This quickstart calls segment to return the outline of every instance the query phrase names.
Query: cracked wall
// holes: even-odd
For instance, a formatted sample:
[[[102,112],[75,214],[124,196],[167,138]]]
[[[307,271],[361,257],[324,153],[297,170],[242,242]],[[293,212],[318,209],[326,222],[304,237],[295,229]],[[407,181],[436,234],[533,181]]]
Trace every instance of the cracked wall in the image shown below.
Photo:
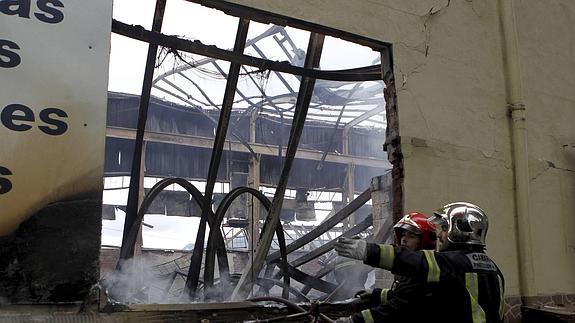
[[[575,36],[575,2],[568,0],[543,1],[531,0],[516,1],[517,26],[524,100],[527,110],[527,122],[529,153],[531,212],[531,222],[536,284],[539,293],[571,292],[575,291],[575,206]]]
[[[323,0],[310,1],[300,0],[233,0],[232,2],[304,20],[393,44],[394,66],[398,101],[399,123],[405,170],[404,195],[404,210],[430,212],[448,202],[459,200],[471,201],[483,207],[490,218],[490,231],[488,235],[488,252],[498,262],[507,279],[507,295],[518,295],[518,272],[514,217],[514,186],[510,123],[507,111],[498,2],[465,0],[402,1],[382,0],[361,1]],[[575,48],[571,34],[565,30],[565,26],[575,26],[575,8],[570,0],[547,2],[524,0],[517,2],[518,25],[528,123],[531,174],[535,179],[531,181],[533,245],[538,293],[574,293],[575,259],[574,186],[575,137],[569,121],[575,120],[573,81]],[[548,263],[556,264],[550,270]]]

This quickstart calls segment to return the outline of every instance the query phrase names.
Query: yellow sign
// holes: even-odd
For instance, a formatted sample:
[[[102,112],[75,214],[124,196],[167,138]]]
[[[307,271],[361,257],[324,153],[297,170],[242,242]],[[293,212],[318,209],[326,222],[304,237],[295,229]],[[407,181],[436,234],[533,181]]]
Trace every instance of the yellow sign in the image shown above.
[[[8,235],[16,229],[20,223],[50,203],[78,198],[102,190],[107,96],[108,64],[109,60],[112,4],[112,0],[0,0],[0,236]]]

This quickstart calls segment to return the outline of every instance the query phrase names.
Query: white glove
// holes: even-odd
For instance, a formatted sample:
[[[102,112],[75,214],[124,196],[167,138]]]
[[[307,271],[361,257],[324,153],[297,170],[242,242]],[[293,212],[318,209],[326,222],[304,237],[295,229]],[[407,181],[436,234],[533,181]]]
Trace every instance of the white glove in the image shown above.
[[[367,255],[367,244],[365,240],[357,239],[353,239],[342,237],[341,236],[335,246],[335,249],[338,255],[341,256],[361,260],[365,260]]]
[[[352,321],[351,317],[341,317],[337,319],[333,322],[336,323],[353,323],[353,319]]]

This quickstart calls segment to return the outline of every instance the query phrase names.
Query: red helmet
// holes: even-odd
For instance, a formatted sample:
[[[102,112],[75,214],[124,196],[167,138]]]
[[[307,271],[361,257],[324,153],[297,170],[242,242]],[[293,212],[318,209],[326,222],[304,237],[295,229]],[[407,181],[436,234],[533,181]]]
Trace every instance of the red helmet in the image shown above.
[[[428,222],[427,218],[423,213],[414,212],[406,215],[401,219],[397,223],[394,227],[395,234],[397,239],[401,239],[402,231],[406,230],[421,236],[420,249],[435,249],[437,237],[436,236],[435,226],[432,223]]]

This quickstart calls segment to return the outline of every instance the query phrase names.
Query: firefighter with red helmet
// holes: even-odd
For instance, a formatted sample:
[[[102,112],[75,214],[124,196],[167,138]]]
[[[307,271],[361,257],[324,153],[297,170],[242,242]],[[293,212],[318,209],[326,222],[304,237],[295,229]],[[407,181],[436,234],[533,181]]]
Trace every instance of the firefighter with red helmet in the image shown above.
[[[415,212],[406,215],[401,219],[397,223],[394,227],[394,233],[399,245],[404,246],[412,250],[418,250],[423,249],[434,250],[436,246],[436,230],[434,225],[428,221],[428,219],[423,213]]]
[[[406,306],[419,306],[422,310],[429,301],[425,298],[430,294],[424,290],[426,286],[408,277],[401,276],[397,276],[390,289],[376,289],[371,293],[363,292],[359,292],[357,296],[363,299],[368,299],[370,308],[359,313],[355,314],[348,318],[340,319],[339,322],[365,322],[364,316],[370,316],[377,322],[384,322],[398,320],[408,322],[413,321],[417,321],[422,312],[407,310]],[[396,243],[411,250],[415,250],[426,249],[431,250],[435,249],[436,243],[436,234],[434,225],[429,222],[424,214],[417,212],[406,214],[394,227],[394,232]]]
[[[487,216],[483,210],[476,205],[465,202],[457,202],[444,205],[428,221],[437,227],[438,251],[424,250],[414,251],[402,246],[382,245],[367,243],[363,240],[340,238],[335,248],[339,255],[362,260],[367,264],[389,270],[395,274],[409,277],[420,288],[417,293],[429,293],[427,307],[441,312],[441,322],[474,323],[503,323],[504,305],[504,278],[496,264],[485,253],[485,242],[488,226]],[[373,311],[366,310],[361,312],[363,322],[386,322],[385,320],[374,316]],[[423,312],[419,304],[407,303],[402,310],[407,314],[413,312]],[[403,322],[417,321],[410,318],[397,320]]]

